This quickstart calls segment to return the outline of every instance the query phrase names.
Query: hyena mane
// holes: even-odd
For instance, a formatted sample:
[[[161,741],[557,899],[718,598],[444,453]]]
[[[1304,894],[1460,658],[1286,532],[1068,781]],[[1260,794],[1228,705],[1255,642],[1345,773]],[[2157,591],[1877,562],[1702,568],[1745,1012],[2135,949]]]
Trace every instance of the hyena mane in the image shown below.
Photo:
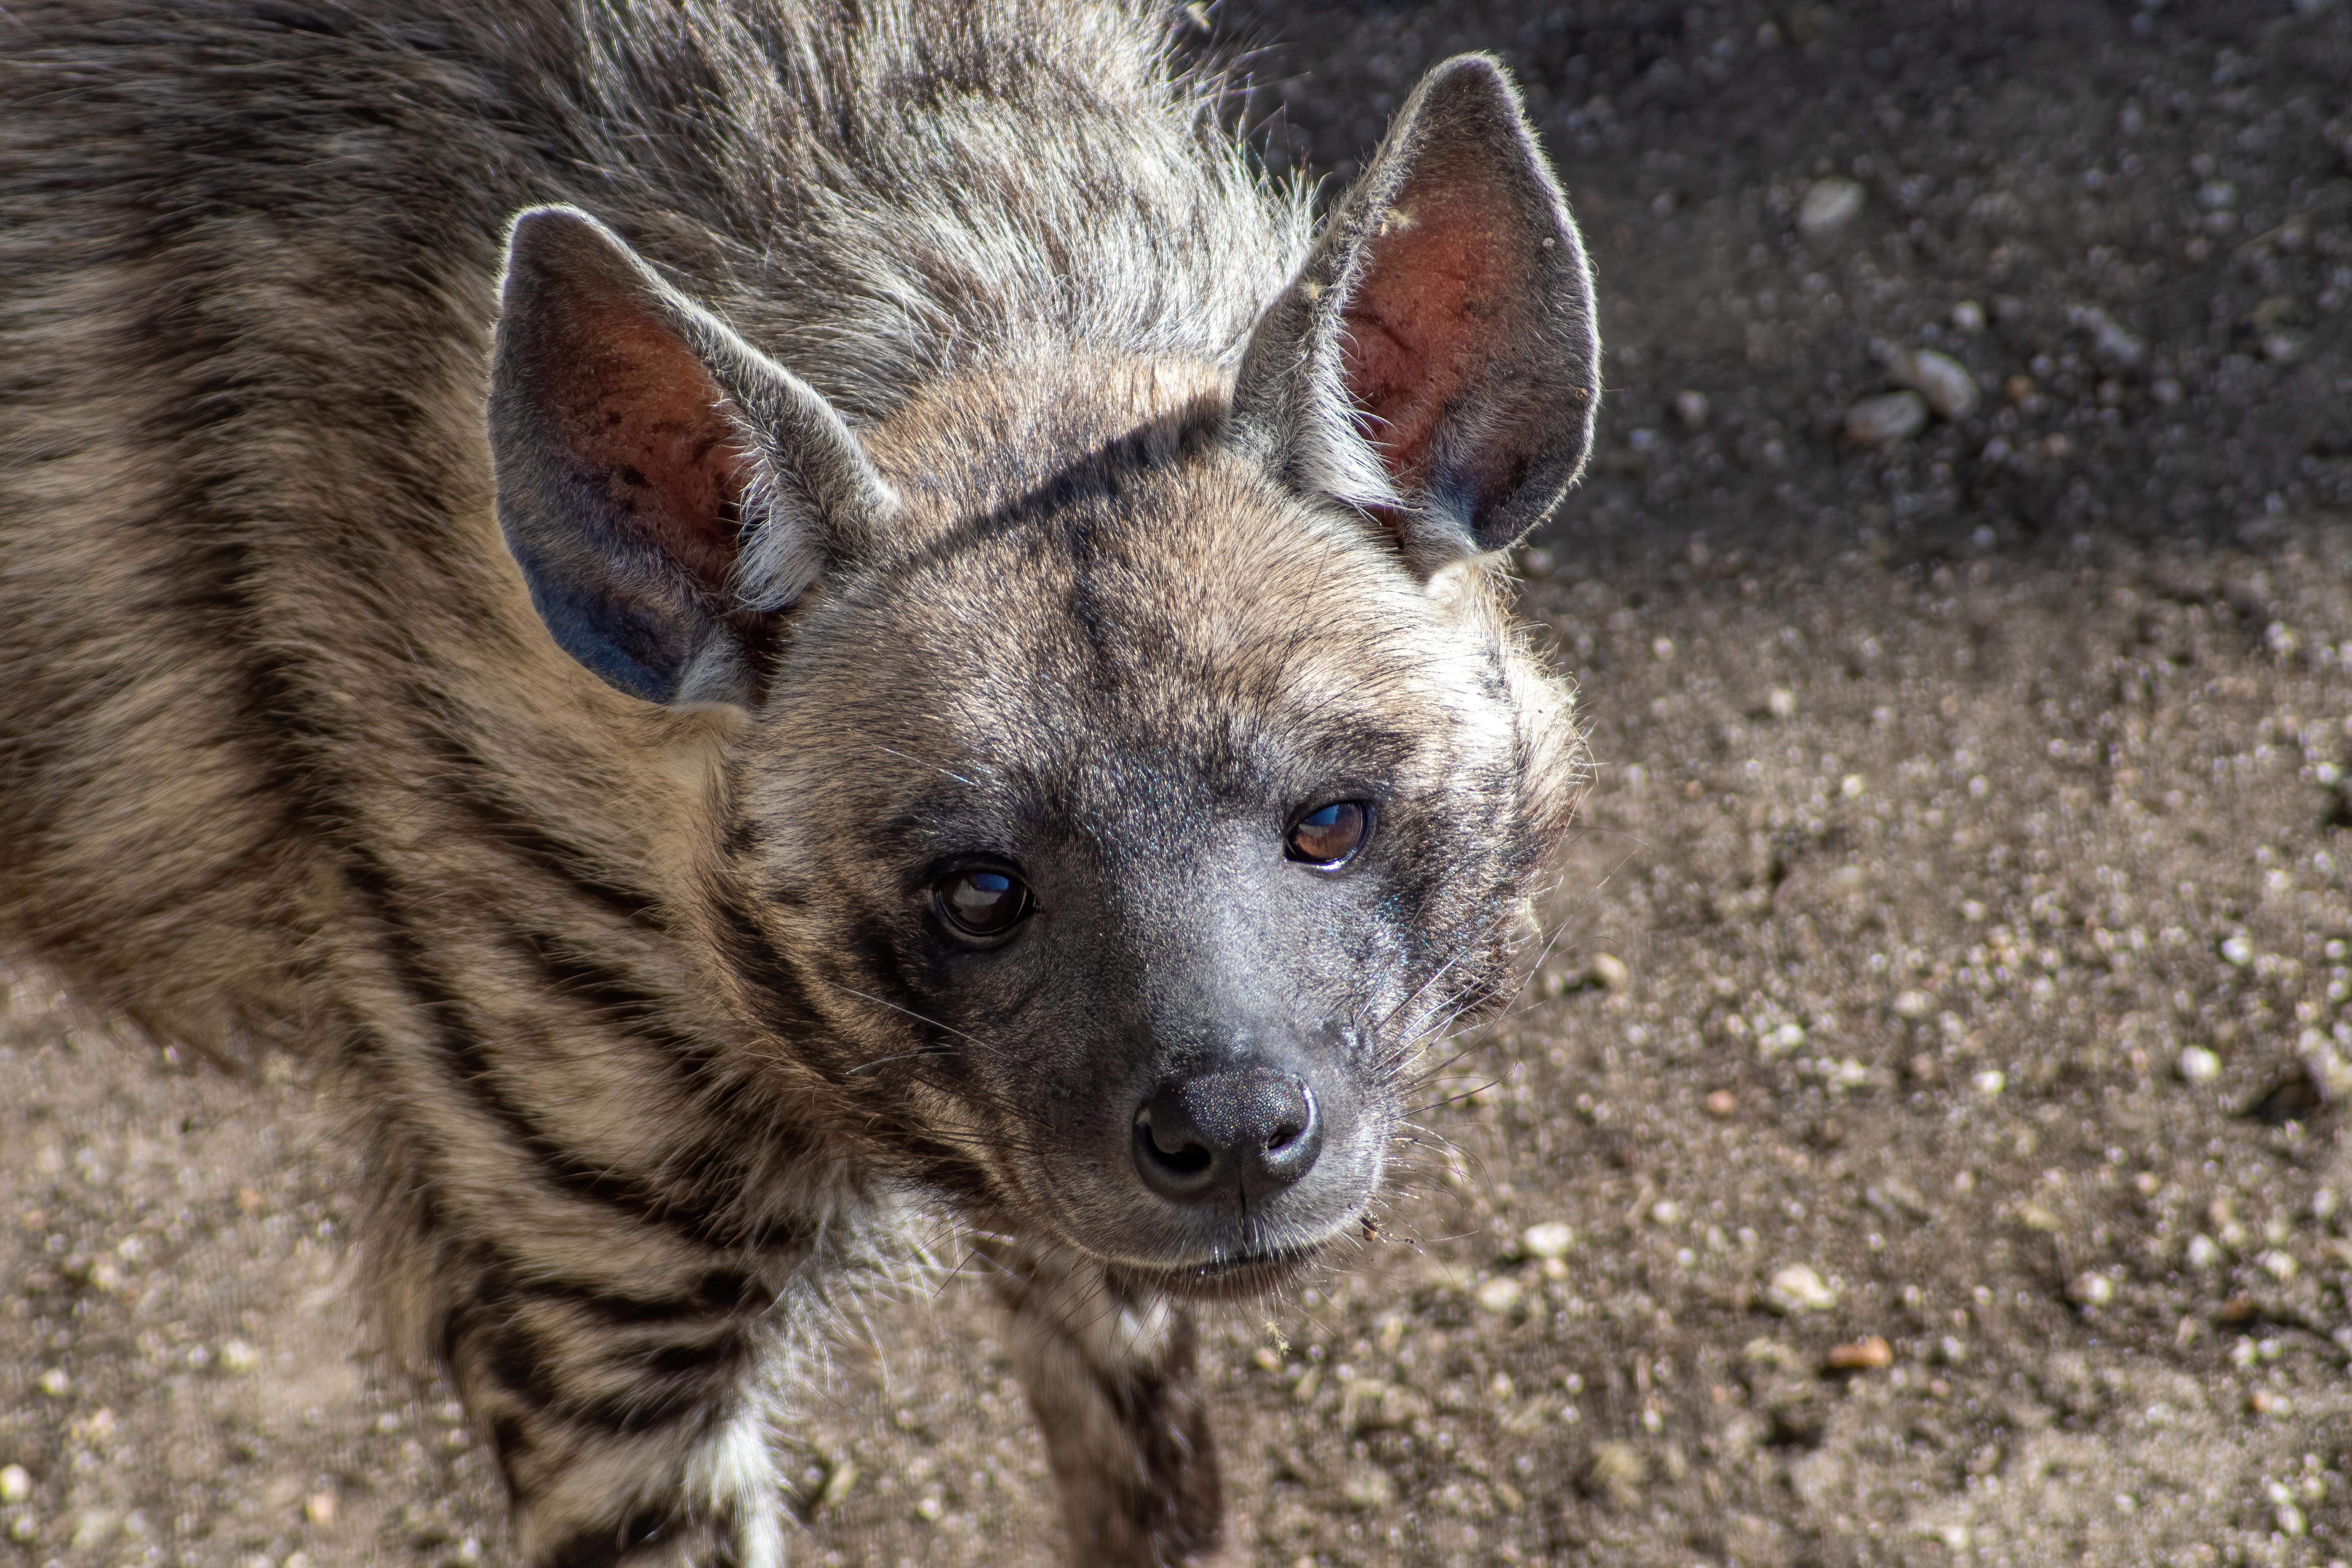
[[[1481,56],[1433,70],[1319,230],[1300,189],[1267,182],[1226,122],[1220,80],[1173,70],[1166,18],[1139,5],[757,0],[37,0],[11,7],[0,117],[0,944],[156,1037],[231,1060],[257,1041],[304,1051],[352,1113],[371,1305],[390,1341],[449,1370],[513,1495],[517,1558],[539,1564],[778,1562],[782,1512],[769,1452],[804,1339],[918,1205],[986,1232],[1080,1563],[1195,1562],[1218,1549],[1218,1480],[1181,1304],[1291,1279],[1372,1202],[1415,1052],[1508,993],[1527,897],[1583,787],[1584,756],[1566,691],[1514,631],[1497,553],[1549,514],[1583,464],[1598,395],[1585,253],[1507,79]]]

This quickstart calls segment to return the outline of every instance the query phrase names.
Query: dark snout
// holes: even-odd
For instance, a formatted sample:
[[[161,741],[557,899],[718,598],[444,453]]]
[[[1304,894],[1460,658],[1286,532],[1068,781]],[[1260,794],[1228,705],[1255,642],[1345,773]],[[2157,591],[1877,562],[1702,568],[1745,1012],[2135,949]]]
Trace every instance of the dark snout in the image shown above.
[[[1324,1126],[1312,1089],[1297,1075],[1254,1067],[1212,1072],[1163,1087],[1139,1108],[1133,1126],[1133,1163],[1146,1186],[1165,1199],[1181,1204],[1234,1204],[1252,1211],[1304,1177],[1313,1167],[1323,1145]]]

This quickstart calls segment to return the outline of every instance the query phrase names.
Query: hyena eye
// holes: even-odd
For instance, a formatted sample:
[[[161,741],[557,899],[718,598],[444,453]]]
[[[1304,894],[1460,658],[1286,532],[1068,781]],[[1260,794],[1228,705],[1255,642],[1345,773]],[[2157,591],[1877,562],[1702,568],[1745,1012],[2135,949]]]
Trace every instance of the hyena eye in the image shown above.
[[[1287,858],[1325,869],[1335,869],[1361,847],[1369,834],[1372,816],[1370,802],[1348,801],[1328,805],[1306,815],[1290,829],[1286,845]]]
[[[1018,878],[1000,868],[975,866],[950,874],[934,885],[934,903],[940,916],[952,931],[967,937],[987,939],[1003,935],[1029,912],[1032,901],[1028,889]]]

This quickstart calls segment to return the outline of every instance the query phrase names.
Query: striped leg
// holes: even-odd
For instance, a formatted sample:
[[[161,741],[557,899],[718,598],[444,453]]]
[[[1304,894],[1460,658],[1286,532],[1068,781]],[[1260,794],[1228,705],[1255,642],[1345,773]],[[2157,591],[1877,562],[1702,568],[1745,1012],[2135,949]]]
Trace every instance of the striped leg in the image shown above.
[[[519,1558],[535,1568],[779,1568],[782,1559],[782,1500],[767,1438],[786,1356],[767,1291],[741,1274],[717,1269],[662,1290],[616,1289],[610,1281],[526,1281],[495,1262],[477,1268],[468,1298],[443,1318],[443,1351],[478,1427],[488,1436],[512,1495]]]
[[[994,1251],[1002,1294],[1013,1313],[1013,1352],[1063,1499],[1070,1562],[1080,1568],[1172,1568],[1221,1562],[1221,1484],[1207,1418],[1194,1383],[1194,1331],[1190,1317],[1162,1300],[1128,1298],[1108,1285],[1098,1269],[1066,1257],[1010,1247]]]

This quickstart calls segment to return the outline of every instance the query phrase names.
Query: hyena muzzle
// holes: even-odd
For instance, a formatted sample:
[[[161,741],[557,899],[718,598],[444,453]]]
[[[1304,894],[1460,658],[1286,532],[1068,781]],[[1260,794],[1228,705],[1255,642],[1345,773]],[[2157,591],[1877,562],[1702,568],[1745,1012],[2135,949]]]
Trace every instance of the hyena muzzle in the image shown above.
[[[1476,56],[1433,70],[1320,230],[1227,130],[1216,80],[1173,72],[1162,21],[1142,8],[996,0],[37,0],[10,5],[0,89],[0,929],[10,949],[157,1036],[228,1056],[253,1039],[302,1046],[344,1100],[373,1206],[363,1248],[375,1317],[394,1343],[447,1366],[512,1490],[518,1559],[538,1564],[778,1562],[784,1542],[768,1440],[788,1412],[795,1351],[914,1212],[956,1215],[997,1264],[1079,1563],[1175,1563],[1216,1553],[1218,1485],[1182,1303],[1280,1284],[1367,1215],[1416,1051],[1507,993],[1530,882],[1566,825],[1584,768],[1566,692],[1519,644],[1494,557],[1555,508],[1590,444],[1598,356],[1585,253],[1506,77]]]

